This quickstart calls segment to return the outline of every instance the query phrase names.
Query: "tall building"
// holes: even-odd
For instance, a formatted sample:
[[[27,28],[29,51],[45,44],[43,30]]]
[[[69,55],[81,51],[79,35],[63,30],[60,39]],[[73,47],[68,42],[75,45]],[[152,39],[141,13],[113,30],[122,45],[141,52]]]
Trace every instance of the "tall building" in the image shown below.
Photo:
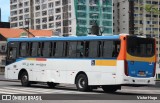
[[[133,10],[134,6],[134,2],[133,1],[129,2],[127,1],[129,0],[113,0],[113,29],[114,27],[113,32],[115,34],[125,33],[134,34],[134,8]]]
[[[110,34],[109,35],[113,33],[113,19],[112,0],[10,0],[10,11],[11,17],[10,15],[11,28],[28,28],[28,27],[32,29],[45,29],[54,30],[63,35],[86,35],[91,32],[90,31],[91,26],[96,22],[100,27],[101,29],[101,33],[102,31],[104,35]]]
[[[155,37],[159,34],[160,28],[159,30],[159,25],[160,15],[157,13],[150,11],[152,12],[148,12],[146,9],[146,6],[149,5],[150,5],[154,8],[160,8],[160,0],[113,0],[114,4],[114,33],[117,34],[124,32],[124,33],[128,33],[136,35],[145,35]]]
[[[159,47],[160,41],[159,43],[160,31],[160,13],[153,12],[155,7],[157,10],[160,10],[160,0],[113,0],[114,4],[113,10],[114,12],[114,34],[125,33],[127,33],[135,35],[145,35],[150,37],[154,37],[157,39],[157,52],[158,62],[157,68],[160,68],[160,52],[159,53],[158,51],[160,51],[160,46]],[[153,8],[153,9],[150,10],[152,11],[148,11],[146,7],[148,7],[146,6]],[[158,69],[158,72],[160,76],[160,69]]]

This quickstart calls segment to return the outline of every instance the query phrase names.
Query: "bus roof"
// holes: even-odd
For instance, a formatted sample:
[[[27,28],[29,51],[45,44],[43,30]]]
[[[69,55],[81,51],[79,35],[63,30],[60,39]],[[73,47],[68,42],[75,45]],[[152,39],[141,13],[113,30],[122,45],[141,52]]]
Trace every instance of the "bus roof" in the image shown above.
[[[13,41],[42,41],[57,40],[68,40],[66,41],[73,40],[100,40],[98,39],[102,40],[109,39],[115,40],[120,38],[120,36],[118,35],[115,35],[111,36],[77,36],[73,37],[75,36],[61,37],[41,37],[27,38],[10,38],[9,37],[8,42]]]

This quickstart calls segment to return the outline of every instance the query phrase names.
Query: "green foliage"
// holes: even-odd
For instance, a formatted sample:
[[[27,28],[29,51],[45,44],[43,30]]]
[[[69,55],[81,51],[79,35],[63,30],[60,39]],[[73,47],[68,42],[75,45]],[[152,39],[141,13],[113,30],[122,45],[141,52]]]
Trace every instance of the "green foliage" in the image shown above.
[[[153,7],[156,5],[151,5],[147,4],[146,6],[145,4],[145,9],[148,13],[149,12],[156,14],[160,14],[160,10],[159,12],[158,8]]]

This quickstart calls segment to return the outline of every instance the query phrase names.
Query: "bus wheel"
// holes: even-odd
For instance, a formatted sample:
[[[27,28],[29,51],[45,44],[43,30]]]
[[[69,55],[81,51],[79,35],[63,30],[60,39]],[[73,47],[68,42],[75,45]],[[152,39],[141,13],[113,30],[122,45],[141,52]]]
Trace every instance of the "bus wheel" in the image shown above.
[[[50,88],[54,88],[57,84],[52,82],[47,82],[48,87]]]
[[[104,85],[106,86],[102,86],[103,91],[107,93],[111,93],[115,92],[122,87],[115,85],[116,86],[111,85],[113,86],[109,85]]]
[[[76,86],[79,91],[85,91],[83,92],[87,91],[90,91],[90,87],[88,85],[88,80],[86,75],[85,74],[81,74],[77,76],[79,77],[76,78]]]
[[[26,86],[26,87],[30,86],[30,83],[28,77],[28,73],[27,72],[23,72],[21,75],[21,82],[22,86]]]

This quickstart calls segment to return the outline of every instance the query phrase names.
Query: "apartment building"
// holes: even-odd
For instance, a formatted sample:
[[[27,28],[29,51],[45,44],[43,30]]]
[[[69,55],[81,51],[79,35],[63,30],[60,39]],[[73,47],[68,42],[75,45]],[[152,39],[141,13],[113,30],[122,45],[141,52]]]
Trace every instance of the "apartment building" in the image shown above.
[[[147,12],[145,8],[147,4],[148,5],[152,5],[152,7],[160,9],[160,0],[114,0],[114,33],[117,34],[124,32],[124,33],[128,33],[136,35],[145,35],[155,37],[159,34],[160,29],[159,28],[159,17],[160,15],[153,12]]]
[[[32,29],[44,29],[53,30],[62,35],[86,35],[91,32],[90,31],[91,26],[96,22],[102,28],[100,28],[103,33],[103,35],[109,35],[113,34],[113,17],[112,0],[10,0],[10,16],[11,28],[28,28],[28,27]]]
[[[113,29],[114,27],[113,32],[115,34],[125,33],[134,34],[134,9],[133,11],[134,6],[134,2],[132,1],[133,2],[128,2],[128,0],[113,0]]]

